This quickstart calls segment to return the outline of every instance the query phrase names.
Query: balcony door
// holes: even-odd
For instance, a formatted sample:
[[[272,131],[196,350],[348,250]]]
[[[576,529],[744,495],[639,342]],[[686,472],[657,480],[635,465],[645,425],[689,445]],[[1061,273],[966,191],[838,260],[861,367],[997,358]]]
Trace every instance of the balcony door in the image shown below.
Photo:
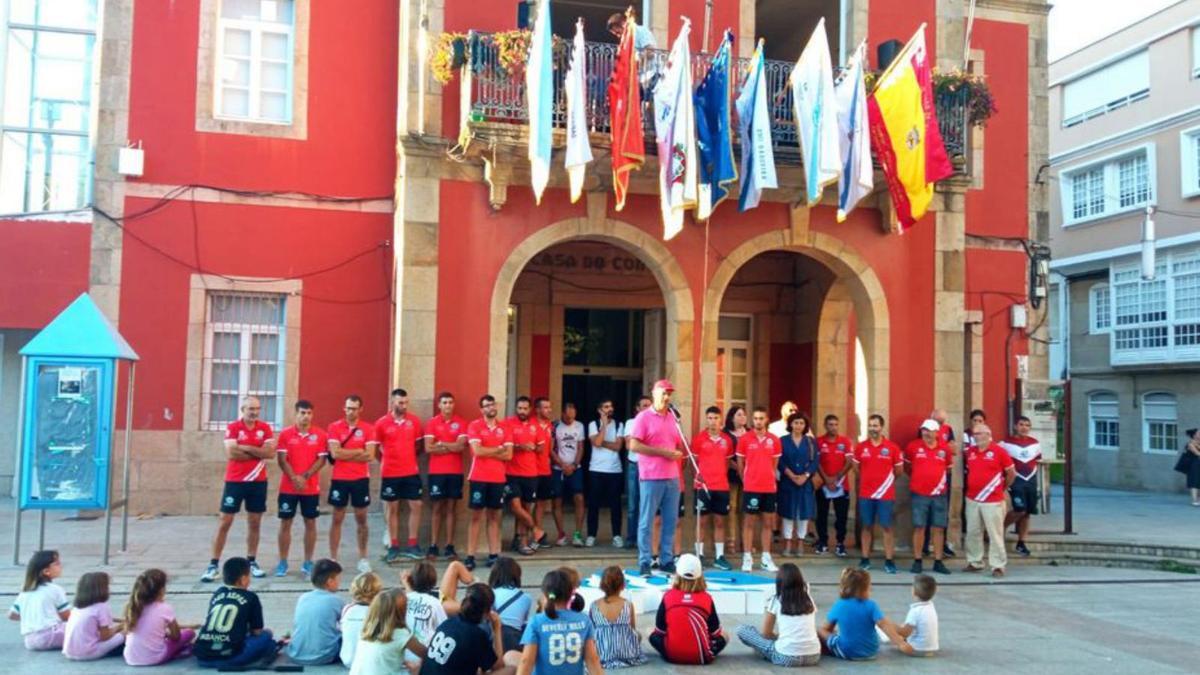
[[[726,411],[732,404],[748,407],[752,388],[752,329],[753,319],[752,315],[734,314],[722,314],[719,319],[717,350],[717,376],[716,405]]]

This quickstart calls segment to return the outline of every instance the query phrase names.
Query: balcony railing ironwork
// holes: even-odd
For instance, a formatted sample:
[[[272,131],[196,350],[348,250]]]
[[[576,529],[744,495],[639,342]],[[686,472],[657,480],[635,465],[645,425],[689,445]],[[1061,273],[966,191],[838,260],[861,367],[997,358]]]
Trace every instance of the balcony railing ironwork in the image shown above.
[[[501,65],[500,48],[490,33],[471,32],[468,36],[461,82],[462,108],[465,124],[487,122],[523,125],[528,122],[524,72],[518,69],[512,73]],[[766,86],[772,124],[773,146],[784,153],[776,157],[780,163],[797,163],[799,159],[793,101],[788,80],[794,63],[768,59],[765,64]],[[615,61],[617,44],[588,42],[585,51],[588,126],[592,133],[610,132],[608,85]],[[960,169],[965,163],[968,135],[966,91],[935,96],[939,125],[948,154]],[[649,103],[654,88],[666,68],[669,51],[648,48],[639,55],[639,75],[643,96],[643,121],[648,150],[654,152],[653,107]],[[565,129],[566,103],[563,81],[569,65],[570,49],[556,48],[553,55],[554,89],[552,117],[554,128]],[[693,79],[697,87],[708,71],[713,54],[693,54]],[[732,89],[734,98],[740,94],[749,58],[735,58]]]

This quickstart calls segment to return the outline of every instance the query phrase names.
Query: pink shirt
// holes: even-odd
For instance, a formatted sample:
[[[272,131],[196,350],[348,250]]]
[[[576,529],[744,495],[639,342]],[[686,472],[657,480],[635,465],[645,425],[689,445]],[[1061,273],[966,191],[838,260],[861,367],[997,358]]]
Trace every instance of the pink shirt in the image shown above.
[[[119,633],[107,641],[100,641],[100,626],[112,626],[113,619],[107,602],[100,602],[84,608],[73,608],[66,624],[63,648],[62,652],[67,658],[75,660],[89,660],[103,657],[122,641]]]
[[[681,449],[683,444],[679,429],[673,416],[669,410],[660,414],[651,407],[637,414],[633,422],[634,430],[625,434],[644,444],[658,448],[666,448]],[[680,467],[678,462],[663,457],[648,455],[640,455],[638,459],[639,476],[640,480],[664,480],[680,478]]]
[[[168,643],[167,625],[175,618],[175,614],[170,605],[164,602],[155,602],[144,608],[133,630],[127,634],[124,655],[127,664],[137,666],[156,665],[164,662],[171,652]]]

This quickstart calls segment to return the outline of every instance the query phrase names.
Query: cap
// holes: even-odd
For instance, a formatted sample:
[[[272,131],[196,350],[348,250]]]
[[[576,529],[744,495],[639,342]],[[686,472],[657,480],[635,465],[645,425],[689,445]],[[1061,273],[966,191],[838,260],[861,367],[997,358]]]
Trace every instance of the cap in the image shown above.
[[[940,424],[936,420],[932,419],[926,419],[920,426],[920,430],[926,430],[936,432],[940,430]]]
[[[680,556],[676,561],[676,573],[682,578],[692,580],[702,577],[702,564],[698,557],[693,554],[689,553]]]
[[[673,385],[670,381],[665,379],[661,379],[654,384],[652,389],[667,391],[673,392],[675,389]]]

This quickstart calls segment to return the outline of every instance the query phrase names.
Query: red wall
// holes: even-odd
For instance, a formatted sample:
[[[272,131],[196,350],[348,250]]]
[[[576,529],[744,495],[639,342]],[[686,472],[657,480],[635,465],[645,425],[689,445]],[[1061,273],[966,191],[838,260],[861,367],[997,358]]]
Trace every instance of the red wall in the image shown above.
[[[936,29],[936,0],[892,0],[881,2],[871,2],[868,11],[868,46],[869,60],[874,69],[878,64],[876,50],[879,44],[894,39],[904,43],[910,38],[923,21],[927,24],[925,37],[928,54],[933,58],[937,52]],[[853,49],[853,45],[849,45],[847,52]]]
[[[80,294],[88,290],[88,267],[91,227],[89,223],[68,223],[37,220],[8,221],[0,220],[0,299],[0,327],[18,329],[41,329]]]
[[[691,38],[689,42],[692,53],[701,52],[704,30],[705,0],[670,0],[669,8],[670,18],[668,25],[668,37],[666,43],[658,45],[664,49],[669,49],[682,25],[681,16],[685,16],[691,20]],[[713,5],[709,39],[706,51],[713,51],[720,42],[725,29],[732,29],[736,36],[739,32],[739,9],[737,0],[717,0]]]

